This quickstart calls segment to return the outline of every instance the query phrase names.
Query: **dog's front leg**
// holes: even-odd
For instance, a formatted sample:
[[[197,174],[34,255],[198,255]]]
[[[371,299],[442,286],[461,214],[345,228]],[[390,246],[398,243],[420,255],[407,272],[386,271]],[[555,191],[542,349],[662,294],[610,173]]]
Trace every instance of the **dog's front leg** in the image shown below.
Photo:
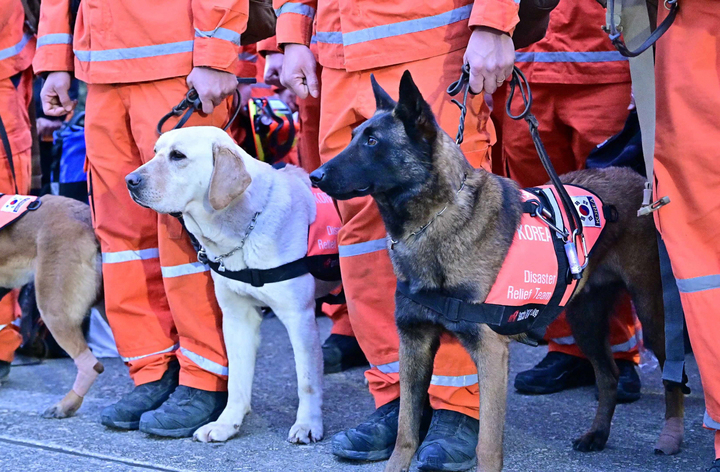
[[[205,442],[223,442],[233,437],[237,434],[246,414],[250,412],[251,392],[254,374],[256,354],[260,339],[259,330],[262,319],[256,308],[249,300],[234,293],[216,283],[216,291],[217,299],[223,314],[223,334],[227,352],[229,373],[228,378],[228,404],[217,420],[198,429],[193,436],[194,440]]]
[[[480,335],[473,357],[478,367],[479,395],[479,437],[476,452],[478,462],[476,471],[489,472],[501,471],[503,466],[503,438],[506,408],[509,355],[508,338],[497,334],[485,325],[482,325]]]
[[[292,443],[308,444],[322,439],[323,435],[322,406],[322,385],[323,365],[321,347],[314,309],[315,303],[313,298],[300,310],[286,310],[279,308],[274,312],[286,327],[294,353],[298,387],[299,402],[295,424],[291,427],[287,440]]]
[[[400,404],[398,427],[398,433],[394,451],[385,468],[385,472],[408,472],[413,457],[419,445],[420,426],[424,409],[424,404],[431,379],[434,358],[438,348],[441,328],[432,324],[420,324],[404,325],[399,322],[398,327],[400,342],[399,348]]]

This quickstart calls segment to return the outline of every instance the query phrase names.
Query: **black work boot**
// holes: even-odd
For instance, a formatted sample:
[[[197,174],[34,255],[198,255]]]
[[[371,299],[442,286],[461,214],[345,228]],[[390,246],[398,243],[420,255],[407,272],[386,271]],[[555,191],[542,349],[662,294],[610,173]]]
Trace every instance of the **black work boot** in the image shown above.
[[[9,375],[11,363],[9,362],[4,361],[0,360],[0,382],[1,382],[7,379]]]
[[[144,413],[140,419],[140,431],[158,436],[171,437],[189,437],[200,427],[217,419],[227,404],[228,393],[224,392],[207,391],[180,385],[173,393],[168,400],[155,410]]]
[[[429,471],[463,471],[474,467],[476,460],[476,448],[478,440],[479,423],[476,419],[461,413],[449,410],[434,410],[428,433],[417,452],[417,465],[420,470]]]
[[[367,365],[368,362],[355,337],[336,334],[331,334],[323,344],[322,348],[325,374],[341,372],[350,368]]]
[[[120,429],[134,430],[138,429],[141,415],[146,412],[157,408],[165,402],[178,385],[179,372],[180,368],[178,361],[174,360],[169,363],[166,371],[159,380],[136,386],[130,393],[126,395],[118,402],[103,409],[101,416],[101,423],[108,427]]]
[[[398,427],[399,406],[400,400],[396,399],[380,407],[368,417],[368,419],[354,428],[336,434],[332,440],[332,453],[341,458],[356,460],[384,460],[390,457],[394,448]]]
[[[594,372],[591,363],[586,359],[559,352],[550,351],[545,358],[532,369],[518,373],[514,382],[515,389],[521,393],[544,394],[553,393],[575,387],[595,384]]]
[[[716,459],[711,463],[711,467],[704,470],[707,472],[720,472],[720,458],[717,459]]]

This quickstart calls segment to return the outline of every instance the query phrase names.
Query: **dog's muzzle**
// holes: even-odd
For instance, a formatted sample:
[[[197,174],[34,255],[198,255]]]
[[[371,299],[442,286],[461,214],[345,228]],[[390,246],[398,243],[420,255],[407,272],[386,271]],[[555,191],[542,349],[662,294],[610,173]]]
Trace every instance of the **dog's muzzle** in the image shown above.
[[[137,204],[146,208],[150,208],[143,203],[140,199],[139,193],[143,187],[144,181],[143,177],[140,173],[132,172],[126,176],[125,181],[131,197]]]

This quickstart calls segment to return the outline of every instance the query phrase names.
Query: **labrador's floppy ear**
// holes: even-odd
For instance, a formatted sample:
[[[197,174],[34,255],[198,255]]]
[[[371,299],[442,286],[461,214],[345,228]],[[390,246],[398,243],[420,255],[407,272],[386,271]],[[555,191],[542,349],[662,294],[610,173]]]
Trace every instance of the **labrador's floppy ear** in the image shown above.
[[[250,184],[252,180],[246,169],[242,157],[239,155],[237,150],[217,143],[213,144],[213,151],[214,167],[209,186],[208,197],[212,208],[216,210],[221,210],[227,207],[232,201],[243,193]]]

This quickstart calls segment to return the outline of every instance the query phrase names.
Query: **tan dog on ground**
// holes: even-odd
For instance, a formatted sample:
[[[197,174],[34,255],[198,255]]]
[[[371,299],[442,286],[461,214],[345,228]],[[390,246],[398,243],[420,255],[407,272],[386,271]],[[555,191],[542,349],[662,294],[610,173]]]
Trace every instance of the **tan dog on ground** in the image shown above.
[[[42,319],[59,345],[73,358],[78,369],[77,376],[73,387],[61,401],[47,409],[42,416],[48,418],[65,418],[73,415],[82,405],[83,398],[99,373],[103,373],[103,366],[89,350],[81,328],[83,320],[99,297],[102,285],[101,264],[98,243],[94,235],[88,205],[64,197],[49,195],[41,197],[42,205],[0,231],[0,288],[15,289],[34,281],[38,306]]]

